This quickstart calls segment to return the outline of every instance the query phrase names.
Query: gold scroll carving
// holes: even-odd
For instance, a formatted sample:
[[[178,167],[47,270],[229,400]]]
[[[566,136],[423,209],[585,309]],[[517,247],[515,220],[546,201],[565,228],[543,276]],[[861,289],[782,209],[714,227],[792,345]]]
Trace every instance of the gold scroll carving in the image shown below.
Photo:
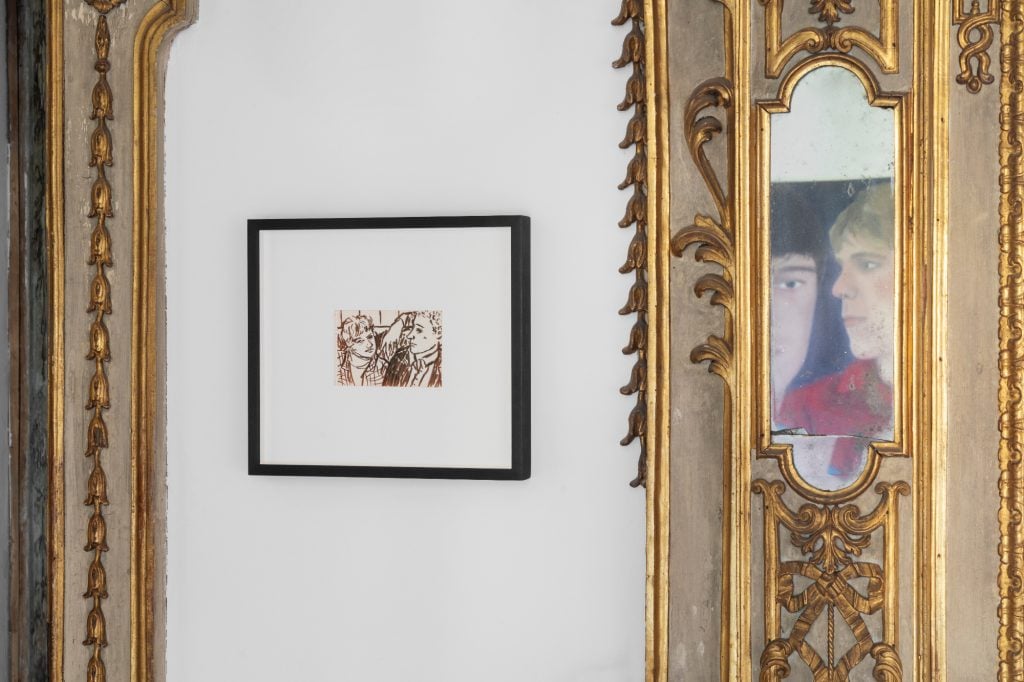
[[[884,73],[895,73],[898,69],[898,0],[879,0],[880,18],[877,36],[861,26],[839,26],[844,15],[852,15],[855,11],[854,0],[812,0],[808,12],[826,26],[807,26],[784,38],[782,34],[782,20],[784,0],[758,0],[765,9],[765,75],[770,78],[777,78],[791,59],[803,50],[813,54],[831,50],[847,54],[855,47],[861,48],[873,58]]]
[[[981,10],[979,0],[971,0],[971,8],[965,12],[962,4],[963,0],[953,0],[953,21],[958,27],[957,39],[961,50],[959,58],[960,73],[956,77],[956,82],[966,86],[969,92],[978,94],[984,85],[993,83],[994,79],[989,70],[991,61],[988,51],[992,44],[994,37],[992,25],[998,23],[999,13],[999,0],[989,0],[986,11]]]
[[[723,334],[709,336],[705,342],[692,350],[690,358],[693,363],[709,362],[709,370],[724,379],[728,391],[731,384],[732,360],[734,337],[733,311],[734,305],[733,273],[735,258],[735,236],[729,199],[703,147],[723,131],[723,123],[717,118],[704,112],[710,108],[732,109],[733,93],[731,83],[723,78],[712,78],[698,85],[688,99],[684,113],[683,129],[690,154],[700,173],[714,202],[717,215],[697,214],[693,223],[679,230],[671,240],[672,253],[679,258],[691,246],[696,246],[694,256],[697,261],[713,263],[721,267],[721,273],[706,273],[697,280],[694,289],[699,298],[709,293],[711,304],[723,307],[725,311],[725,324]]]
[[[966,85],[969,92],[981,92],[982,85],[988,85],[995,80],[989,72],[992,60],[988,55],[988,48],[992,46],[994,35],[991,25],[999,23],[999,0],[988,0],[988,9],[981,11],[981,3],[977,0],[971,0],[971,8],[965,11],[963,4],[964,0],[953,0],[953,24],[958,27],[956,34],[956,41],[961,47],[959,58],[960,73],[956,75],[956,82],[962,85]]]
[[[890,540],[898,524],[898,496],[911,494],[907,482],[880,483],[875,487],[881,498],[875,509],[864,515],[856,505],[820,505],[805,503],[795,513],[783,502],[784,482],[759,480],[752,482],[752,491],[764,497],[765,637],[769,640],[761,656],[761,682],[774,682],[790,675],[790,655],[795,652],[812,673],[815,682],[847,682],[851,672],[869,655],[874,658],[874,679],[901,681],[903,669],[895,647],[898,622],[896,544]],[[879,529],[884,536],[882,565],[859,559]],[[837,615],[853,635],[854,644],[838,656],[835,650]],[[803,560],[783,560],[779,537],[780,528],[788,531]],[[810,642],[809,631],[823,615],[826,620],[824,653]],[[874,642],[864,617],[882,611],[883,639]],[[782,631],[780,608],[798,616],[787,634]],[[796,577],[811,583],[798,593]],[[866,578],[866,588],[863,593],[853,582]]]

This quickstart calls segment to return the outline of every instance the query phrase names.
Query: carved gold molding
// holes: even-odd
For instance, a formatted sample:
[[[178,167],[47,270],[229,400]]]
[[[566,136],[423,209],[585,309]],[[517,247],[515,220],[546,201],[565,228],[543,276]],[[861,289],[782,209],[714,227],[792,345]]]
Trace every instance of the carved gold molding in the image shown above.
[[[957,24],[960,62],[952,75],[972,93],[987,84],[989,33],[999,21],[1001,34],[1000,251],[999,407],[1000,411],[999,545],[998,680],[1024,680],[1024,280],[1024,30],[1024,0],[993,1],[985,12],[961,0],[953,3],[913,3],[914,62],[923,65],[913,73],[911,128],[914,132],[912,182],[906,198],[914,204],[915,248],[910,261],[925,269],[907,294],[919,301],[921,345],[907,361],[913,372],[929,372],[931,389],[925,385],[911,397],[921,412],[913,464],[912,585],[903,586],[901,600],[914,600],[914,649],[901,657],[887,641],[874,642],[868,653],[874,660],[874,679],[891,682],[912,674],[916,680],[944,680],[946,665],[945,620],[945,434],[949,427],[944,396],[945,320],[946,224],[948,212],[948,119],[937,113],[949,111],[950,26]],[[737,250],[741,253],[749,187],[743,187],[750,169],[742,167],[751,141],[744,104],[750,102],[744,62],[752,46],[748,33],[747,3],[724,1],[726,69],[717,95],[704,83],[685,108],[703,111],[677,120],[699,169],[704,163],[694,151],[721,133],[730,148],[726,158],[738,165],[719,175],[732,215]],[[745,480],[736,430],[744,427],[741,401],[733,390],[725,411],[725,479],[723,529],[722,678],[749,680],[742,621],[748,577],[733,569],[738,564],[748,570],[736,539],[744,537],[743,491],[735,489]],[[724,343],[728,332],[697,354],[727,381],[743,382],[749,370],[743,357],[746,329],[734,320],[734,348]],[[782,40],[781,29],[767,36],[768,77],[779,77],[798,51],[814,51],[824,40],[794,41],[799,32]],[[777,641],[764,649],[762,671],[776,676],[788,676],[797,649],[790,643]],[[810,2],[817,19],[831,26],[848,18],[858,2]],[[745,311],[746,285],[742,268],[706,290],[714,296],[732,286],[734,311]],[[674,245],[701,244],[694,231],[720,238],[727,219],[713,215],[690,227],[691,234]],[[668,635],[648,615],[648,649],[666,646]],[[897,52],[880,56],[861,44],[885,73],[893,73],[898,65]],[[701,119],[715,106],[731,98],[731,107],[717,124]],[[895,3],[881,4],[883,23],[892,9],[889,37],[896,37]],[[668,150],[659,130],[649,140],[648,150]],[[667,680],[666,668],[649,669],[648,680]],[[776,0],[764,0],[769,34]],[[667,513],[647,517],[660,528],[668,524]],[[648,38],[665,27],[648,26]],[[655,475],[647,484],[660,484]]]
[[[837,504],[855,499],[870,488],[879,473],[883,457],[910,456],[914,448],[914,429],[904,427],[913,423],[912,401],[899,398],[915,394],[915,375],[904,370],[903,357],[911,357],[915,308],[902,306],[909,299],[897,290],[896,300],[898,327],[905,330],[896,354],[894,437],[892,441],[873,441],[868,449],[866,463],[858,478],[842,489],[826,491],[815,487],[803,479],[794,461],[792,445],[774,442],[771,426],[770,366],[770,294],[767,274],[771,270],[769,248],[771,116],[790,112],[794,93],[801,80],[816,69],[827,67],[844,69],[857,78],[863,88],[870,106],[886,108],[892,111],[897,143],[897,152],[893,169],[895,187],[908,188],[906,180],[912,160],[909,155],[912,144],[907,121],[907,95],[883,91],[869,68],[854,57],[840,54],[825,54],[804,59],[782,79],[776,99],[757,101],[758,144],[757,219],[755,249],[758,272],[763,273],[754,281],[756,308],[761,314],[754,316],[755,337],[759,344],[755,357],[755,374],[759,390],[755,412],[758,422],[758,458],[775,459],[783,477],[792,489],[805,499],[824,504]],[[909,205],[906,188],[895,193],[895,214],[898,218],[899,230],[895,243],[897,260],[907,271],[916,266],[913,251],[906,242],[910,220],[906,210]]]
[[[48,0],[46,99],[47,103],[46,148],[48,180],[45,191],[50,301],[49,332],[49,432],[47,441],[49,464],[49,512],[50,636],[49,641],[51,678],[63,676],[65,588],[64,564],[65,558],[64,416],[64,331],[63,327],[65,286],[64,149],[64,59],[63,0]]]
[[[632,24],[619,59],[612,65],[616,68],[634,66],[620,110],[634,109],[621,148],[635,147],[621,189],[634,188],[621,227],[636,226],[621,273],[634,273],[627,304],[619,313],[638,315],[624,352],[638,354],[629,383],[622,390],[623,394],[638,393],[637,402],[629,417],[629,432],[621,443],[626,444],[639,437],[641,448],[637,476],[631,484],[645,487],[647,577],[645,588],[646,635],[645,642],[645,677],[648,682],[668,682],[668,642],[669,450],[669,292],[668,241],[669,191],[667,44],[666,35],[667,0],[624,0],[613,25]]]
[[[125,3],[127,0],[83,0],[89,5],[102,14],[106,14]]]
[[[749,436],[751,420],[749,400],[737,400],[737,387],[750,379],[749,355],[736,353],[738,347],[749,348],[749,328],[738,328],[736,311],[749,306],[749,279],[737,265],[737,253],[748,248],[750,212],[751,153],[743,147],[751,141],[750,50],[750,3],[720,0],[724,10],[725,76],[705,80],[694,89],[683,108],[682,133],[690,155],[710,195],[716,216],[698,212],[691,224],[679,230],[671,239],[672,254],[681,257],[691,246],[696,260],[717,265],[719,271],[703,274],[694,285],[696,295],[710,294],[710,303],[723,309],[723,333],[713,334],[689,353],[693,363],[709,362],[709,371],[723,378],[725,395],[723,414],[723,478],[721,634],[721,680],[749,679],[751,672],[749,624],[750,481]],[[723,182],[709,160],[704,147],[720,134],[726,134],[729,164]],[[721,119],[709,113],[716,108],[724,113]]]
[[[902,681],[902,665],[897,651],[898,603],[898,549],[890,539],[898,526],[898,496],[910,494],[910,486],[904,482],[878,484],[875,491],[882,496],[874,510],[864,515],[855,504],[823,506],[805,503],[794,513],[781,498],[787,487],[780,481],[755,480],[751,491],[764,497],[764,624],[767,643],[761,655],[761,682],[774,682],[790,675],[789,657],[795,651],[817,680],[848,682],[851,672],[869,655],[874,658],[873,679]],[[835,630],[837,613],[851,632],[855,643],[837,659]],[[878,529],[882,530],[883,565],[859,560]],[[825,653],[818,650],[807,640],[811,629],[824,612],[826,620]],[[780,529],[785,529],[804,560],[783,560],[780,545]],[[881,611],[883,630],[882,639],[875,642],[863,617]],[[780,614],[783,608],[797,617],[788,634],[784,633]],[[801,591],[793,579],[799,576],[811,582]],[[866,579],[865,595],[852,582],[858,579]]]
[[[914,159],[906,199],[911,200],[914,238],[907,271],[919,273],[904,284],[909,300],[923,302],[910,319],[920,343],[904,356],[907,369],[921,379],[912,397],[917,415],[909,430],[907,451],[914,460],[914,479],[912,484],[913,518],[914,594],[916,628],[915,679],[943,682],[946,672],[946,511],[947,435],[949,428],[946,403],[947,313],[947,283],[949,192],[949,136],[950,46],[951,6],[945,2],[914,3],[913,141],[912,148]]]
[[[708,361],[710,370],[723,378],[725,385],[723,469],[721,680],[749,679],[752,673],[750,548],[750,450],[756,446],[758,414],[750,392],[765,383],[756,356],[761,333],[757,316],[765,311],[756,301],[759,250],[751,210],[758,210],[754,185],[758,143],[750,128],[753,121],[749,62],[751,47],[749,3],[721,2],[725,8],[725,76],[700,83],[686,102],[680,121],[682,137],[713,201],[714,215],[702,213],[672,238],[675,255],[692,246],[698,259],[720,266],[716,272],[704,275],[696,284],[697,294],[707,293],[724,311],[723,329],[691,352],[693,362]],[[949,7],[915,2],[915,62],[924,64],[914,75],[913,112],[907,111],[905,126],[898,118],[900,187],[896,208],[914,206],[915,231],[904,225],[902,234],[915,236],[901,248],[903,270],[920,274],[910,279],[899,305],[902,356],[916,380],[897,390],[906,427],[900,450],[914,456],[914,593],[917,628],[914,657],[916,679],[942,680],[944,659],[943,518],[941,494],[945,484],[945,406],[943,369],[938,359],[945,353],[945,242],[946,162],[945,119],[927,112],[948,108],[943,52],[949,44],[937,35],[950,21]],[[781,28],[781,2],[764,0],[767,18],[766,43],[770,77],[776,76],[799,51],[849,50],[859,44],[878,64],[878,70],[891,73],[898,69],[896,2],[880,3],[882,27],[873,47],[869,40],[850,40],[856,29],[840,29],[832,25],[854,10],[854,2],[814,2],[810,7],[829,28],[811,28],[802,36],[834,36],[808,45],[789,37],[785,51],[778,31],[772,31],[773,17]],[[899,680],[904,672],[894,641],[862,641],[857,656],[872,656],[876,680]],[[763,680],[790,674],[790,655],[798,652],[797,643],[780,640],[768,645],[761,658]],[[840,63],[866,78],[871,68],[844,54],[821,55],[802,61],[795,74],[825,64]],[[721,134],[727,147],[728,168],[716,172],[704,148]],[[899,108],[900,104],[868,78],[869,97],[878,104]],[[834,509],[844,495],[818,495],[816,509]],[[885,538],[882,551],[894,557],[899,547]],[[872,466],[862,482],[867,486],[880,471]],[[905,131],[918,131],[912,145]],[[889,601],[897,599],[893,579]],[[910,183],[912,176],[929,181]]]
[[[1024,2],[1020,0],[1003,0],[1001,20],[1000,211],[999,374],[1000,445],[999,452],[1000,537],[998,578],[1000,596],[998,645],[1000,682],[1024,680],[1024,280],[1024,137]]]
[[[984,85],[993,83],[994,79],[989,70],[991,59],[988,54],[994,38],[993,24],[998,24],[1000,11],[999,0],[988,0],[987,11],[981,12],[979,0],[971,0],[971,8],[964,12],[963,5],[964,0],[953,0],[953,23],[958,26],[957,40],[961,50],[959,61],[961,71],[956,77],[956,82],[966,86],[969,92],[978,94]]]
[[[156,616],[154,610],[156,603],[155,582],[163,568],[156,565],[156,546],[159,536],[155,523],[163,511],[154,507],[155,468],[158,449],[156,426],[160,409],[160,381],[158,377],[158,296],[159,252],[163,234],[162,196],[163,182],[160,169],[162,129],[161,121],[163,77],[162,64],[171,39],[195,21],[197,0],[159,0],[144,16],[135,36],[133,70],[133,122],[135,133],[132,180],[135,210],[132,226],[132,283],[130,444],[132,501],[130,522],[131,536],[130,587],[131,655],[130,668],[132,682],[147,682],[157,676],[154,670]]]
[[[704,111],[714,108],[732,110],[734,98],[732,84],[726,78],[712,78],[698,85],[687,100],[683,118],[683,131],[691,158],[696,165],[714,203],[717,217],[698,213],[691,224],[679,230],[672,238],[671,246],[674,256],[681,257],[690,246],[696,246],[694,257],[697,261],[713,263],[721,268],[721,272],[709,273],[700,277],[693,288],[698,298],[710,293],[710,303],[724,309],[725,320],[723,334],[709,336],[705,342],[692,350],[690,356],[691,361],[697,363],[707,361],[711,372],[721,377],[726,383],[726,392],[730,392],[733,381],[734,319],[735,294],[734,290],[735,236],[730,200],[703,148],[724,130],[723,122]]]
[[[632,194],[618,227],[625,228],[635,225],[634,235],[629,246],[626,261],[618,271],[623,274],[633,273],[634,277],[625,305],[618,311],[622,315],[637,315],[623,353],[637,355],[629,382],[619,390],[624,395],[637,395],[636,403],[629,415],[627,433],[620,443],[625,446],[639,438],[640,451],[636,478],[629,484],[634,487],[647,485],[647,434],[648,278],[647,254],[648,250],[647,126],[647,82],[645,71],[644,9],[642,0],[622,0],[619,14],[611,23],[617,27],[629,23],[631,27],[624,39],[621,56],[612,64],[617,70],[632,65],[632,72],[626,83],[625,99],[617,106],[620,111],[633,110],[633,115],[627,125],[626,135],[618,146],[623,149],[634,148],[634,155],[627,167],[626,176],[618,189],[625,190],[632,187]]]
[[[837,26],[843,19],[842,15],[852,15],[855,11],[854,0],[812,0],[808,13],[815,16],[825,27],[810,26],[802,28],[783,39],[782,32],[784,0],[758,0],[765,9],[765,75],[770,78],[778,78],[787,64],[798,52],[805,51],[814,54],[829,50],[847,53],[854,47],[860,47],[874,59],[884,73],[896,73],[899,65],[898,30],[899,0],[877,0],[879,7],[879,33],[875,35],[860,26]]]
[[[90,320],[86,337],[93,369],[88,385],[89,426],[86,430],[86,455],[94,462],[85,493],[90,512],[85,550],[91,552],[85,597],[90,600],[84,644],[91,649],[84,677],[89,682],[103,682],[108,678],[103,653],[109,636],[102,604],[113,586],[129,594],[129,660],[125,662],[133,682],[147,682],[155,677],[156,619],[156,543],[160,540],[155,524],[162,512],[154,507],[155,426],[159,416],[157,370],[157,303],[158,244],[162,228],[160,162],[159,153],[162,74],[169,38],[195,20],[195,0],[151,0],[134,33],[133,55],[132,180],[133,206],[131,240],[132,336],[113,340],[105,319],[111,314],[111,285],[105,270],[113,265],[110,228],[114,193],[128,193],[129,187],[114,187],[105,172],[113,162],[114,143],[108,123],[112,117],[113,95],[107,77],[111,67],[111,29],[106,16],[127,0],[83,0],[96,11],[96,29],[93,37],[97,78],[91,88],[93,130],[79,137],[89,151],[90,167],[94,168],[89,215],[94,220],[87,263],[95,268],[88,288]],[[64,65],[66,60],[63,28],[65,15],[72,11],[60,0],[49,0],[48,15],[47,143],[50,174],[46,194],[51,296],[50,403],[50,469],[51,680],[65,680],[64,586],[69,559],[64,552],[64,472],[63,468],[64,392],[64,284],[66,267],[64,247]],[[103,563],[108,528],[103,509],[109,502],[101,454],[112,445],[104,417],[113,394],[130,396],[130,499],[120,500],[130,527],[129,585],[107,574]],[[130,383],[112,387],[107,372],[112,344],[124,348],[131,361]]]
[[[711,334],[705,342],[692,349],[689,358],[692,363],[709,362],[708,370],[723,379],[725,395],[723,422],[725,431],[723,459],[725,488],[722,500],[731,500],[733,485],[746,486],[745,479],[735,480],[731,458],[736,434],[733,425],[733,392],[735,384],[734,346],[735,338],[735,231],[734,204],[721,184],[704,151],[704,146],[725,129],[722,121],[710,115],[702,115],[708,108],[718,108],[729,113],[729,121],[735,121],[735,92],[728,78],[712,78],[698,85],[688,99],[684,111],[683,132],[691,157],[711,195],[718,217],[697,213],[692,224],[681,229],[671,239],[672,254],[680,258],[688,248],[695,246],[694,257],[697,261],[717,264],[721,271],[702,275],[694,286],[696,296],[711,292],[710,303],[725,309],[722,335]],[[736,600],[730,589],[732,563],[729,550],[733,547],[731,523],[723,517],[722,662],[723,676],[736,663],[742,664],[747,659],[736,651],[732,640],[746,635],[730,626],[732,609]],[[722,510],[727,517],[733,511],[726,502]]]
[[[91,649],[86,675],[88,682],[104,682],[107,678],[102,653],[108,642],[103,600],[108,598],[106,571],[102,554],[108,551],[106,520],[102,508],[109,504],[106,475],[100,459],[110,442],[104,411],[110,408],[111,393],[106,367],[111,358],[110,334],[105,319],[112,314],[111,285],[105,270],[113,265],[111,235],[107,227],[107,220],[113,217],[113,189],[106,176],[106,168],[113,165],[113,143],[107,122],[113,118],[113,95],[106,76],[111,67],[109,56],[111,39],[106,14],[115,7],[114,3],[92,2],[85,0],[99,12],[95,36],[95,70],[98,76],[92,91],[92,118],[96,123],[89,142],[90,154],[89,166],[95,168],[96,176],[92,185],[89,218],[96,218],[90,240],[91,249],[87,262],[96,268],[89,288],[90,294],[87,311],[95,314],[88,330],[89,353],[86,358],[95,364],[89,384],[87,410],[92,413],[86,432],[85,456],[93,461],[84,505],[92,508],[88,523],[85,551],[94,554],[88,571],[86,597],[92,602],[86,621],[86,636],[83,644]]]
[[[669,200],[667,47],[665,22],[667,14],[666,0],[622,0],[619,14],[611,24],[620,26],[630,23],[620,58],[613,63],[613,68],[633,67],[619,111],[634,110],[620,148],[634,150],[619,190],[633,189],[620,227],[636,226],[621,273],[635,275],[622,315],[637,314],[624,354],[637,354],[629,383],[621,389],[622,394],[637,394],[637,401],[630,414],[624,446],[639,438],[641,450],[637,475],[630,485],[645,487],[647,575],[645,593],[646,623],[645,679],[649,682],[668,682],[668,653],[669,435],[669,266],[668,228]]]

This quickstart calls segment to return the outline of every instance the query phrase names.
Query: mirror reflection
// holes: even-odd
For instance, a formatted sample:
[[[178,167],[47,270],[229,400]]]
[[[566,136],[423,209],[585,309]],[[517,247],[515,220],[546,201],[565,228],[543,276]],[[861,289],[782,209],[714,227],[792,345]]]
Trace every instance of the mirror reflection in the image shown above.
[[[771,115],[770,257],[771,355],[770,370],[773,442],[792,444],[795,466],[807,483],[824,490],[837,490],[852,484],[864,468],[870,441],[894,439],[893,385],[895,370],[895,248],[896,218],[894,189],[895,135],[893,110],[870,106],[863,86],[855,75],[839,67],[823,67],[807,75],[794,91],[790,113]]]

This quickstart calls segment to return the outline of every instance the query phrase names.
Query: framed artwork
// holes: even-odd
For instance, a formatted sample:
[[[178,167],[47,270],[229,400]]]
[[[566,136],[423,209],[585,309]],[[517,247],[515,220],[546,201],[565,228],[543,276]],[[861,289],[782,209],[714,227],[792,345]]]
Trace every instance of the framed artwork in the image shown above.
[[[524,216],[250,220],[248,226],[249,303],[249,474],[288,475],[520,480],[530,477],[529,218]]]

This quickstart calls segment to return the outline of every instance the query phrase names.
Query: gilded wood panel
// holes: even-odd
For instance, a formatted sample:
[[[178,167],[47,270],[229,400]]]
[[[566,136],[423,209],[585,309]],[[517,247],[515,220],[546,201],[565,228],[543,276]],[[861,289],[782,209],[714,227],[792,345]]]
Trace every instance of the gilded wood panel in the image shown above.
[[[1001,20],[1002,44],[1001,48],[1000,226],[999,238],[1000,252],[999,390],[1000,432],[999,461],[1000,530],[998,583],[1000,592],[998,648],[999,652],[999,680],[1024,680],[1024,338],[1024,188],[1024,1],[1004,0]]]
[[[673,349],[671,411],[673,416],[672,549],[686,548],[681,570],[671,569],[672,635],[654,628],[653,635],[668,638],[673,675],[711,674],[712,666],[696,666],[693,655],[716,614],[711,609],[699,610],[689,584],[700,584],[714,569],[693,560],[693,539],[706,545],[710,536],[699,511],[721,510],[722,589],[720,665],[715,671],[723,680],[781,673],[761,666],[751,646],[753,592],[764,592],[775,578],[761,579],[751,567],[765,555],[749,546],[766,544],[764,531],[743,526],[753,510],[742,486],[751,481],[751,465],[745,461],[753,411],[742,394],[750,388],[752,364],[743,356],[758,330],[744,327],[753,283],[746,269],[752,218],[748,213],[751,171],[750,91],[773,97],[772,80],[816,52],[848,53],[871,68],[885,90],[913,93],[914,108],[906,111],[916,138],[904,148],[911,154],[905,203],[912,206],[904,273],[907,331],[904,355],[912,381],[905,390],[908,460],[881,467],[878,480],[910,494],[894,526],[870,539],[889,553],[875,595],[889,594],[914,621],[901,626],[893,615],[885,618],[885,651],[876,637],[861,640],[854,632],[857,656],[871,657],[877,679],[943,679],[947,665],[945,650],[946,406],[946,327],[947,116],[931,113],[948,111],[949,88],[959,85],[946,57],[955,34],[952,5],[880,2],[874,13],[862,11],[875,3],[811,3],[822,34],[861,18],[866,34],[887,37],[880,44],[804,45],[779,57],[772,34],[790,35],[806,8],[790,2],[790,14],[772,28],[772,1],[752,2],[710,2],[701,9],[669,5],[663,23],[647,29],[668,33],[670,88],[674,105],[669,141],[651,140],[651,148],[672,150],[672,229],[679,252],[692,245],[700,259],[717,265],[709,270],[673,264],[675,272],[671,300]],[[696,323],[713,336],[698,344],[692,355],[725,379],[726,398],[720,418],[725,459],[720,497],[713,486],[698,486],[715,466],[713,424],[698,424],[720,409],[703,398],[711,391],[683,366],[690,347],[680,348],[680,340],[701,335],[685,326]],[[682,303],[693,283],[727,309],[724,317],[695,315],[695,303]],[[715,49],[738,47],[709,74]],[[835,679],[846,679],[846,669],[815,664]],[[968,56],[976,74],[984,73],[984,58]],[[861,509],[870,509],[881,489],[868,495]],[[648,679],[667,679],[666,671],[658,668]],[[771,649],[763,639],[759,644],[771,664]],[[668,516],[653,515],[650,522],[664,525]],[[721,13],[721,20],[705,12],[709,4]],[[727,178],[716,185],[708,168]],[[984,31],[972,34],[971,40],[984,43]],[[699,152],[716,146],[708,161]],[[683,466],[693,479],[678,479]],[[836,651],[830,658],[853,662]],[[765,476],[765,465],[755,464],[759,476]],[[759,18],[759,8],[768,9],[767,20]],[[781,501],[768,512],[778,517]],[[826,658],[812,651],[804,659]],[[740,316],[732,329],[731,311]],[[684,433],[674,425],[692,424]],[[732,150],[722,162],[721,149]]]
[[[725,397],[722,381],[688,359],[690,349],[703,342],[709,334],[723,332],[721,310],[692,295],[693,283],[706,274],[715,272],[718,266],[673,257],[670,261],[670,301],[664,302],[670,313],[670,347],[675,350],[668,387],[671,420],[669,433],[659,431],[656,436],[668,440],[671,463],[670,514],[648,516],[648,526],[670,527],[669,556],[669,628],[655,632],[668,643],[668,660],[648,680],[717,679],[720,673],[722,592],[722,492],[724,483],[722,459],[723,427],[721,418]],[[662,153],[667,153],[672,167],[670,205],[674,223],[690,223],[696,213],[714,214],[716,208],[681,136],[686,101],[695,84],[723,74],[726,64],[722,34],[724,7],[714,2],[684,3],[672,2],[660,17],[662,26],[708,26],[711,30],[687,32],[682,40],[670,33],[666,42],[669,74],[686,73],[688,78],[668,78],[669,138],[655,138]],[[712,164],[724,175],[728,172],[726,138],[720,136],[704,148]],[[707,549],[699,552],[689,551],[695,545]]]
[[[52,601],[51,663],[53,679],[80,678],[95,682],[117,679],[145,680],[163,677],[163,625],[154,621],[162,615],[160,531],[164,516],[157,475],[163,472],[157,394],[158,324],[163,323],[156,296],[160,231],[159,110],[167,37],[193,19],[194,7],[184,0],[65,0],[51,4],[49,30],[53,57],[50,66],[51,177],[65,179],[49,186],[50,218],[53,328],[54,350],[51,379],[53,460],[51,534],[51,572],[54,594],[63,596]]]

